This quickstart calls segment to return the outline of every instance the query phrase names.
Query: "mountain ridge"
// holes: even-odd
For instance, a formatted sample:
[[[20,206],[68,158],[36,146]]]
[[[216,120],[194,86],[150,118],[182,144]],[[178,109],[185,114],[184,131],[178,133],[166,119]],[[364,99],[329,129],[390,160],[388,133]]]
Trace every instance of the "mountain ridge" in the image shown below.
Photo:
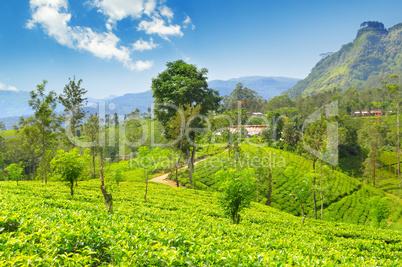
[[[367,27],[359,29],[354,40],[347,44],[343,45],[339,51],[331,55],[320,60],[305,79],[301,80],[292,88],[286,92],[289,96],[294,97],[300,94],[304,96],[336,88],[344,90],[350,87],[355,87],[358,89],[366,89],[381,86],[381,81],[385,79],[392,74],[402,75],[402,22],[386,30],[372,27]]]
[[[229,95],[238,82],[242,82],[244,86],[254,90],[266,99],[279,95],[284,91],[292,87],[299,79],[280,77],[256,76],[246,76],[238,78],[234,78],[227,80],[213,80],[209,81],[209,87],[219,91],[220,95]],[[11,129],[13,125],[17,123],[20,116],[25,116],[32,115],[32,109],[28,106],[28,101],[30,97],[30,93],[26,91],[13,92],[0,90],[0,120],[6,124],[7,129]],[[153,104],[152,90],[142,92],[136,93],[128,93],[121,96],[111,96],[104,99],[106,106],[105,114],[127,114],[132,112],[137,108],[145,113]],[[95,113],[96,111],[92,106],[100,100],[88,97],[89,106],[85,109],[90,113]],[[61,112],[60,104],[56,112]]]

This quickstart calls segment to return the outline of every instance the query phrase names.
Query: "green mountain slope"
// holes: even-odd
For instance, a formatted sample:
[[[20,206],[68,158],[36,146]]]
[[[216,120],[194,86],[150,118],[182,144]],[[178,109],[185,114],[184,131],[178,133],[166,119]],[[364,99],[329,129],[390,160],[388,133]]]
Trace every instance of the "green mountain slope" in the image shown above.
[[[216,194],[166,186],[161,184],[150,183],[147,203],[143,202],[144,182],[122,183],[118,189],[113,191],[114,214],[107,214],[99,186],[99,179],[79,183],[74,198],[69,197],[69,188],[61,183],[50,182],[46,185],[36,182],[21,182],[19,186],[12,182],[0,182],[0,265],[9,266],[181,266],[400,266],[402,257],[402,234],[396,231],[374,228],[366,226],[317,221],[309,219],[302,226],[300,218],[260,204],[253,203],[252,207],[244,212],[240,224],[234,225],[220,210]]]
[[[332,171],[329,175],[328,184],[332,191],[328,193],[323,200],[324,214],[324,219],[331,221],[339,221],[360,224],[368,224],[372,219],[370,216],[371,202],[375,197],[386,198],[390,206],[389,221],[396,223],[400,221],[402,216],[402,203],[400,199],[381,190],[362,183],[344,173],[337,171]],[[272,206],[297,216],[301,215],[299,204],[288,194],[294,194],[298,186],[305,178],[307,173],[312,170],[312,161],[301,156],[285,151],[267,147],[263,149],[272,157],[274,166],[276,161],[281,161],[285,163],[285,168],[284,172],[280,172],[273,168]],[[233,154],[229,157],[228,151],[224,153],[210,158],[196,165],[194,175],[196,182],[197,188],[209,191],[217,191],[221,183],[214,174],[230,166],[229,162],[233,163],[235,162]],[[246,167],[256,163],[252,163],[256,155],[257,149],[247,145],[242,145],[241,149],[243,157],[241,160],[236,162],[237,165],[242,164]],[[309,218],[314,217],[313,199],[311,195],[305,204],[305,208]],[[180,172],[179,180],[181,184],[188,185],[188,170],[186,169]],[[261,188],[259,203],[266,203],[267,188]],[[174,180],[174,176],[171,174],[170,179]],[[317,202],[321,201],[317,194]]]
[[[306,79],[300,81],[291,89],[286,92],[293,97],[299,94],[307,95],[330,89],[337,88],[344,90],[350,87],[354,87],[362,89],[379,86],[382,80],[387,78],[391,74],[402,74],[402,24],[398,24],[388,30],[369,27],[363,28],[358,31],[356,39],[352,42],[343,46],[339,51],[325,58],[318,62]]]

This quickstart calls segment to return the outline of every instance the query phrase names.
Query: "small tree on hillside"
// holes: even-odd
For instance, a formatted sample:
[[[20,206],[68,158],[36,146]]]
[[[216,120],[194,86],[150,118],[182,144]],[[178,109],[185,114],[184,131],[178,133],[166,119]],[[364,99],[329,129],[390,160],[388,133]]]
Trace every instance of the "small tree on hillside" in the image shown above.
[[[92,166],[93,172],[93,178],[95,178],[96,174],[96,169],[95,165],[96,153],[97,148],[99,145],[99,138],[100,124],[99,119],[97,115],[97,113],[95,113],[95,115],[91,114],[88,118],[86,122],[84,124],[84,132],[85,134],[89,139],[91,143]]]
[[[216,174],[219,180],[224,181],[220,189],[221,193],[219,197],[219,201],[226,215],[230,217],[234,224],[239,224],[241,219],[240,212],[249,207],[251,202],[254,198],[255,188],[255,180],[253,177],[253,173],[249,170],[245,170],[241,171],[238,169],[230,169],[226,170],[220,171]]]
[[[10,164],[7,168],[8,173],[10,180],[13,180],[17,182],[17,186],[19,181],[20,180],[24,177],[23,173],[24,171],[24,167],[22,162],[18,163],[20,164]]]
[[[69,184],[72,198],[74,194],[74,184],[82,174],[85,169],[85,167],[89,160],[89,150],[85,151],[84,155],[80,155],[79,149],[74,147],[70,152],[66,152],[63,150],[58,151],[58,153],[55,158],[51,161],[51,165],[55,173],[60,175],[63,181],[67,182]]]
[[[292,197],[293,197],[295,201],[299,203],[301,211],[302,218],[302,222],[304,225],[306,215],[304,206],[312,192],[311,187],[311,181],[313,176],[315,175],[314,172],[309,172],[311,173],[307,173],[307,174],[302,181],[298,183],[298,185],[293,188],[292,193],[288,195]]]

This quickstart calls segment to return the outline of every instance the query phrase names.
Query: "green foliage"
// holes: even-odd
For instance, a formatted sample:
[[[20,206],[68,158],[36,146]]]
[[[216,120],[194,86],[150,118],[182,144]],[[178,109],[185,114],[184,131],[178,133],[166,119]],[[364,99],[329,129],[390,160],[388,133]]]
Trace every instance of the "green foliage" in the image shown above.
[[[390,201],[387,197],[376,196],[371,199],[370,204],[371,209],[370,210],[370,217],[375,227],[382,227],[386,226],[386,220],[388,219],[390,206]]]
[[[219,199],[221,206],[225,212],[225,214],[231,218],[234,224],[239,224],[241,218],[240,214],[244,209],[249,207],[251,202],[254,198],[255,190],[255,179],[252,177],[254,176],[251,170],[245,170],[241,171],[237,169],[228,169],[215,173],[219,180],[223,181],[223,182],[220,188],[221,194]]]
[[[207,77],[208,70],[204,68],[199,70],[195,65],[188,64],[181,60],[166,63],[167,69],[152,80],[153,97],[155,98],[155,103],[173,104],[177,107],[187,104],[192,106],[192,104],[201,106],[200,114],[206,115],[210,111],[218,108],[221,99],[218,92],[212,89],[208,88]],[[156,105],[154,111],[156,116],[161,123],[165,125],[175,116],[176,110],[170,107],[160,105]]]
[[[298,82],[294,87],[287,91],[288,95],[293,98],[299,94],[306,95],[312,95],[316,93],[339,88],[343,90],[353,87],[359,89],[373,88],[382,86],[381,82],[383,78],[395,73],[400,75],[401,71],[400,67],[401,63],[400,48],[402,44],[401,40],[395,37],[400,35],[401,31],[401,27],[396,26],[387,31],[381,23],[368,22],[362,26],[369,26],[359,30],[356,39],[352,42],[343,46],[339,51],[325,58],[318,62],[306,79]]]
[[[60,175],[62,179],[70,185],[71,193],[72,198],[74,194],[74,183],[78,181],[78,178],[82,175],[89,160],[89,150],[85,151],[84,155],[81,156],[78,148],[75,148],[70,151],[66,152],[63,150],[59,150],[55,158],[52,158],[51,165],[55,173]]]
[[[305,225],[301,226],[300,219],[289,214],[263,205],[252,203],[250,208],[245,210],[240,224],[234,225],[219,212],[219,204],[214,193],[200,191],[196,194],[191,190],[150,183],[150,196],[152,202],[144,203],[141,198],[143,191],[143,182],[121,183],[119,194],[114,195],[114,214],[108,214],[104,207],[103,198],[99,190],[99,180],[90,180],[81,183],[74,198],[69,197],[61,183],[49,182],[46,186],[36,182],[22,182],[19,187],[9,182],[0,182],[0,261],[2,265],[17,266],[33,265],[38,266],[188,266],[269,266],[273,264],[287,266],[398,266],[402,255],[402,233],[386,229],[379,229],[368,226],[307,220]]]
[[[262,98],[257,92],[246,87],[243,87],[243,83],[237,83],[235,89],[228,95],[224,96],[222,101],[223,103],[223,110],[232,111],[238,110],[239,106],[248,111],[262,111],[263,106],[266,102]]]
[[[20,164],[10,164],[7,168],[9,179],[10,180],[16,181],[18,186],[18,181],[22,180],[22,179],[24,176],[23,171],[24,173],[24,167],[23,162],[18,163]]]
[[[65,86],[63,90],[63,94],[59,95],[58,99],[64,107],[64,118],[68,120],[66,127],[69,127],[69,131],[75,138],[76,134],[76,128],[81,125],[81,124],[86,112],[83,109],[87,102],[85,97],[83,96],[87,93],[87,89],[81,88],[82,79],[76,81],[74,76],[74,80],[69,79],[69,83]]]

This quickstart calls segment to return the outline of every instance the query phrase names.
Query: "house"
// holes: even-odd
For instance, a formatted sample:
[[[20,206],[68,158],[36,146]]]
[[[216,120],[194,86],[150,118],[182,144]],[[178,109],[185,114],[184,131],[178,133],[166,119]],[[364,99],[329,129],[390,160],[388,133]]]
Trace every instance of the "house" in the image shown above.
[[[383,112],[382,111],[377,109],[378,110],[371,110],[370,112],[372,116],[382,116],[383,114]]]
[[[253,114],[252,112],[252,117],[259,117],[260,118],[264,116],[264,114],[259,112],[254,112]]]
[[[372,110],[368,111],[366,110],[362,110],[361,112],[358,110],[354,111],[352,114],[352,116],[358,116],[356,117],[365,116],[382,116],[383,114],[382,110],[378,110],[378,109],[376,110]]]
[[[256,135],[260,135],[262,131],[262,130],[267,128],[267,125],[241,125],[240,127],[245,129],[247,131],[248,135],[248,137],[251,137]],[[229,129],[231,133],[235,133],[238,132],[238,126],[236,125]]]

